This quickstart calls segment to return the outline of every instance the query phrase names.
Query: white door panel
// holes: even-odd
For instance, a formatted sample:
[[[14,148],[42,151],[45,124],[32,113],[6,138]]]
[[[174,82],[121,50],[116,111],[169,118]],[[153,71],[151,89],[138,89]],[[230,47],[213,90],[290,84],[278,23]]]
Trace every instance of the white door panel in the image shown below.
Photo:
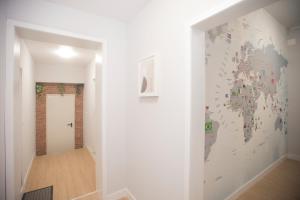
[[[75,94],[64,94],[63,96],[59,94],[48,94],[46,100],[46,122],[47,154],[51,154],[60,153],[64,152],[68,150],[74,149],[75,145]]]

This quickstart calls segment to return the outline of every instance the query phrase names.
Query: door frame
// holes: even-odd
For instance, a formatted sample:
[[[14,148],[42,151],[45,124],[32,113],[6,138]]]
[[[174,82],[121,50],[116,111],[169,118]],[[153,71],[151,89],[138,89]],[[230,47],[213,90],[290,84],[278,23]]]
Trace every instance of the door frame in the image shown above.
[[[36,138],[40,138],[40,141],[36,141],[35,150],[37,156],[46,155],[48,151],[47,150],[48,145],[47,140],[48,136],[47,135],[47,108],[42,105],[47,105],[47,95],[61,95],[61,92],[59,90],[59,84],[63,84],[65,89],[64,95],[68,95],[71,94],[75,95],[75,102],[83,101],[84,91],[84,84],[80,83],[55,83],[40,82],[36,82],[36,84],[43,84],[43,90],[36,99],[36,110],[35,114],[36,124],[39,123],[43,124],[43,126],[36,126]],[[82,102],[81,104],[75,107],[75,131],[74,142],[75,140],[74,147],[75,149],[83,147],[83,121],[79,119],[83,116],[83,108],[84,106]],[[80,94],[77,94],[77,87],[81,88],[80,89]]]
[[[185,158],[184,200],[204,200],[204,185],[203,181],[205,176],[204,166],[205,142],[205,133],[204,129],[205,119],[205,91],[206,93],[205,82],[205,32],[211,28],[224,23],[232,19],[237,18],[257,9],[259,9],[280,0],[233,0],[231,1],[226,1],[204,13],[199,13],[199,16],[186,23],[185,37],[187,42],[186,45],[186,66],[188,66],[186,74],[187,85],[186,104],[186,128],[187,126],[185,137]],[[225,199],[228,200],[234,198],[241,188],[240,188]]]
[[[8,199],[15,199],[15,176],[14,172],[15,166],[15,149],[16,145],[15,143],[16,139],[14,135],[15,131],[14,124],[15,124],[14,113],[15,108],[14,103],[15,66],[13,47],[14,47],[16,28],[24,28],[39,31],[86,40],[102,44],[102,53],[103,61],[101,65],[96,65],[97,71],[101,75],[96,79],[99,80],[100,87],[98,93],[100,101],[99,107],[97,106],[99,114],[99,126],[97,126],[97,150],[96,163],[96,190],[100,192],[103,199],[108,194],[107,189],[107,168],[106,137],[107,132],[106,129],[106,117],[107,119],[106,111],[107,103],[106,99],[107,89],[106,73],[107,69],[107,41],[102,38],[93,37],[75,32],[71,32],[60,29],[33,24],[11,19],[7,19],[6,42],[6,52],[5,59],[6,57],[5,76],[5,111],[5,138],[6,174],[6,195]],[[101,171],[97,170],[97,169],[101,169]]]

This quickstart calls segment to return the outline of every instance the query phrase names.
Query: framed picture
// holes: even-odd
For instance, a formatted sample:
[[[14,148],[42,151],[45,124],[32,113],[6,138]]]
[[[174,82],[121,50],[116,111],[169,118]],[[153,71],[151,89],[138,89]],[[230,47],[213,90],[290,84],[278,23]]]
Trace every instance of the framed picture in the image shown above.
[[[152,55],[152,56],[145,58],[141,60],[140,61],[138,65],[139,70],[138,71],[138,90],[139,96],[144,97],[158,97],[158,85],[157,80],[158,82],[157,65],[157,59],[155,55]]]

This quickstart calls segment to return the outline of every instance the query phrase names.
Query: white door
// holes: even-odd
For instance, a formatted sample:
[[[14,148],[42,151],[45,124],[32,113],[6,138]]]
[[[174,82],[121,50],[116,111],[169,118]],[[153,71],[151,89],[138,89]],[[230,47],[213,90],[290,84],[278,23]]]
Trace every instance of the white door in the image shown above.
[[[60,153],[70,150],[75,148],[75,94],[64,94],[63,96],[59,94],[48,94],[46,100],[46,138],[47,154]]]

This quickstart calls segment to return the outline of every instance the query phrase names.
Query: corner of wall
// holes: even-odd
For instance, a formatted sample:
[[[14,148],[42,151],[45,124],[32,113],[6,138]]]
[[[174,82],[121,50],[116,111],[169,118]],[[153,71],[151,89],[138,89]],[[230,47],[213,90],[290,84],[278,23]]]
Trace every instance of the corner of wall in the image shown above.
[[[92,150],[92,148],[90,146],[86,145],[84,145],[85,149],[86,147],[87,149],[95,162],[96,162],[96,152]]]
[[[268,166],[258,174],[250,180],[244,184],[228,196],[225,200],[234,200],[238,199],[238,197],[258,182],[274,169],[280,165],[283,161],[285,161],[288,156],[286,155],[284,155],[282,156]]]
[[[288,158],[292,160],[300,161],[300,155],[292,154],[288,154],[287,157]]]
[[[134,196],[129,190],[128,188],[123,188],[123,189],[111,194],[108,195],[103,199],[108,200],[119,200],[123,198],[127,198],[129,200],[137,200]]]
[[[5,46],[6,36],[6,22],[5,11],[6,13],[4,2],[0,0],[0,45],[1,43],[0,52],[0,199],[5,199],[5,192],[6,194],[5,187],[5,141],[4,120],[4,111],[5,107],[4,103],[5,95],[4,93],[5,89],[4,87],[5,83],[5,50],[6,44]]]
[[[21,197],[22,196],[25,190],[26,185],[30,171],[32,167],[33,161],[35,157],[35,152],[32,156],[31,160],[26,171],[26,173],[24,177],[23,183],[21,189],[21,195],[22,193]]]

